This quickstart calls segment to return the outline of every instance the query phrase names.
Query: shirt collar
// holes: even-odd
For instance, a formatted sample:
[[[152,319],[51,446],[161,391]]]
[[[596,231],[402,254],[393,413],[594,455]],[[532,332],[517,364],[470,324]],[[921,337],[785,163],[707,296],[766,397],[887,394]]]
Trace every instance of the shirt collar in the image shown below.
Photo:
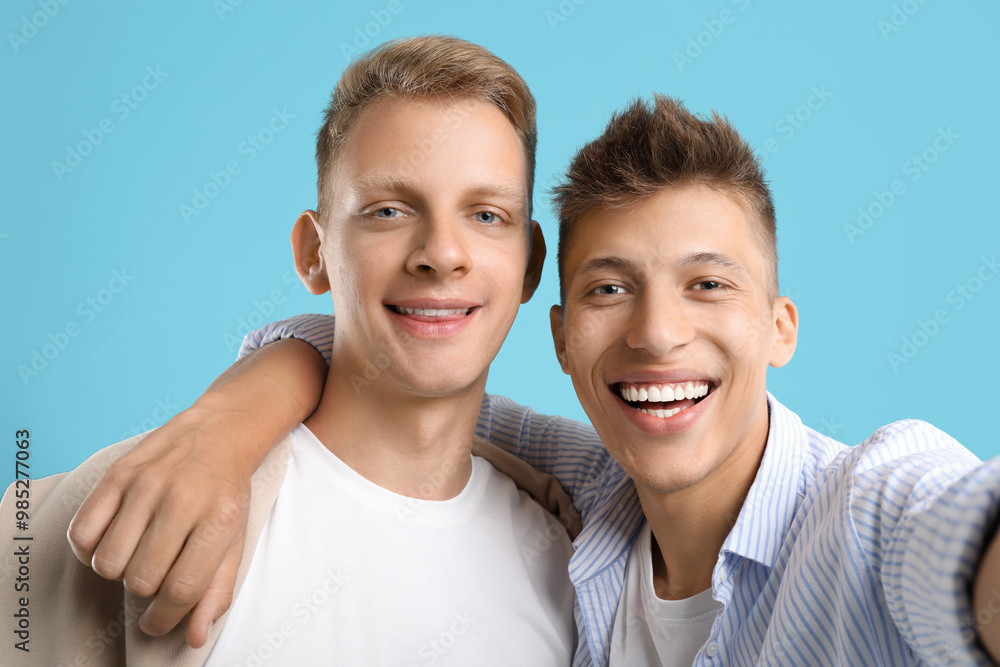
[[[769,568],[773,566],[801,499],[799,491],[805,458],[805,449],[808,438],[807,430],[797,415],[782,405],[768,392],[769,424],[768,436],[760,467],[733,527],[723,544],[722,552],[734,554],[757,562]]]

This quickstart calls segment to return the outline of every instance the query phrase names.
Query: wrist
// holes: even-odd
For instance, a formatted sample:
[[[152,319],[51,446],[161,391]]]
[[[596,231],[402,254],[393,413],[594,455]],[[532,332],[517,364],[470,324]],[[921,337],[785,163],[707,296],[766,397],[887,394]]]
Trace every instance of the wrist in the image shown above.
[[[197,399],[193,405],[177,415],[178,426],[195,434],[200,458],[222,462],[225,466],[234,466],[249,478],[261,463],[274,443],[282,437],[287,431],[274,423],[273,415],[269,415],[267,410],[253,409],[258,404],[235,400],[221,392],[209,391]]]

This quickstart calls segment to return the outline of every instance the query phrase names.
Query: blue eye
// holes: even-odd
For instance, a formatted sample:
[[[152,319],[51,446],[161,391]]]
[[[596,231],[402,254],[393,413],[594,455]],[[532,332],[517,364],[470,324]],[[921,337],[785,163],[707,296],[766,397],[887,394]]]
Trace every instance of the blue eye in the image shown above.
[[[475,219],[479,222],[487,224],[492,224],[499,221],[499,217],[495,213],[488,211],[480,211],[475,214]]]
[[[385,220],[389,220],[396,217],[395,213],[400,213],[399,209],[392,208],[391,206],[383,206],[383,207],[375,211],[375,218],[381,218]]]

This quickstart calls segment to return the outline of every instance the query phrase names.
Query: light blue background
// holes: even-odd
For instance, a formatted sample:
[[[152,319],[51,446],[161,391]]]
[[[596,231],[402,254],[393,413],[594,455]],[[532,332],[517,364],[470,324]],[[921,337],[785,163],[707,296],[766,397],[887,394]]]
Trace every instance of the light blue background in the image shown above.
[[[330,311],[329,296],[312,297],[294,280],[288,236],[296,215],[315,204],[314,132],[352,44],[434,32],[454,34],[487,46],[522,72],[538,99],[540,132],[536,208],[552,249],[542,288],[522,313],[493,369],[488,388],[547,411],[585,418],[551,351],[546,309],[556,300],[555,227],[546,194],[576,148],[599,132],[612,112],[634,95],[661,91],[678,96],[696,111],[721,110],[762,152],[773,137],[767,168],[777,203],[783,291],[799,303],[802,322],[799,349],[789,367],[771,373],[770,389],[809,424],[852,444],[893,419],[919,417],[940,426],[985,458],[1000,452],[993,417],[1000,357],[996,352],[1000,280],[988,281],[960,310],[949,292],[975,276],[983,259],[1000,252],[994,191],[1000,135],[997,123],[1000,7],[994,2],[795,2],[613,3],[601,0],[486,3],[402,0],[394,15],[387,0],[335,4],[202,1],[135,6],[131,3],[7,0],[0,11],[3,84],[0,261],[3,273],[2,422],[7,481],[13,477],[14,429],[30,428],[34,477],[71,468],[97,449],[187,406],[234,358],[239,321]],[[851,243],[844,229],[897,178],[907,190]],[[188,223],[178,210],[233,159],[241,171]],[[948,319],[909,362],[894,369],[887,358],[941,308]],[[114,128],[73,171],[58,178],[52,166],[106,118]],[[959,137],[915,183],[905,164],[948,128]],[[22,380],[18,370],[72,322],[80,329],[38,375]],[[295,116],[251,162],[241,143],[267,126],[275,107]],[[148,67],[167,74],[125,118],[117,99],[142,83]],[[86,298],[101,298],[116,269],[134,277],[100,312],[87,313]],[[802,109],[814,87],[833,94],[815,110]],[[782,119],[797,112],[808,119],[795,128]],[[675,60],[690,47],[691,63]]]

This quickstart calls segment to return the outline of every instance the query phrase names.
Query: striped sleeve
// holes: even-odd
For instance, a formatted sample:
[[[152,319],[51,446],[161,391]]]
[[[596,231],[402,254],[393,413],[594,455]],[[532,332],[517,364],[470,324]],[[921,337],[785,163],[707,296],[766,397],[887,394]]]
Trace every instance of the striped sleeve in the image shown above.
[[[871,564],[880,577],[888,611],[901,636],[920,659],[930,665],[992,664],[977,644],[970,592],[979,560],[996,523],[1000,496],[1000,457],[984,464],[950,437],[927,423],[913,421],[894,424],[880,432],[882,440],[877,450],[894,461],[874,467],[871,472],[880,475],[877,482],[857,492],[853,502],[855,528]]]
[[[280,321],[268,324],[246,335],[238,353],[238,358],[242,358],[255,350],[273,342],[287,338],[295,338],[305,341],[317,349],[322,354],[328,365],[331,358],[332,344],[334,332],[334,315],[304,314]]]

